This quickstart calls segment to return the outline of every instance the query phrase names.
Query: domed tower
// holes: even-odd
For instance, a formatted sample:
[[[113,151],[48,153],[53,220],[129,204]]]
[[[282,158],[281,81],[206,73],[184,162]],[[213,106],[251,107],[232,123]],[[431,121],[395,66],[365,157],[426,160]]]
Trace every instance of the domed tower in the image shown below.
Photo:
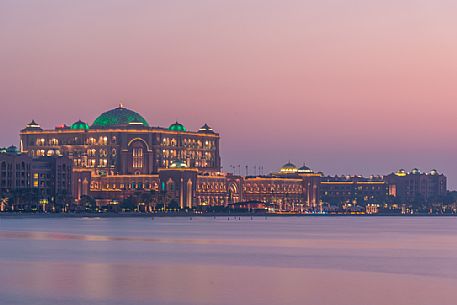
[[[283,174],[290,174],[297,173],[298,169],[297,168],[294,164],[289,161],[289,162],[282,166],[280,170],[280,173]]]
[[[418,168],[414,168],[413,170],[412,168],[411,174],[416,175],[421,174],[420,170]]]
[[[80,120],[78,120],[78,121],[72,124],[70,128],[72,130],[89,130],[89,125],[86,123]]]
[[[177,122],[179,121],[176,121],[176,122],[171,125],[170,125],[168,129],[171,131],[175,131],[184,132],[186,131],[186,128],[181,124]]]
[[[299,168],[298,168],[297,172],[301,174],[311,174],[315,172],[304,164],[303,165],[303,166]]]

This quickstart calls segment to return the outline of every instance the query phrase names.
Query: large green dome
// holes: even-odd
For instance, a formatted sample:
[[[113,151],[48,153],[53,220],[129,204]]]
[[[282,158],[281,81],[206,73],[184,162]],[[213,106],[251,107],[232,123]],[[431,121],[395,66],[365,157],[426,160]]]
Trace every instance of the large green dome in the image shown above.
[[[126,127],[130,125],[141,125],[149,127],[148,122],[139,114],[120,105],[119,107],[108,111],[103,113],[98,117],[96,118],[91,127],[92,128],[105,128],[122,127]]]

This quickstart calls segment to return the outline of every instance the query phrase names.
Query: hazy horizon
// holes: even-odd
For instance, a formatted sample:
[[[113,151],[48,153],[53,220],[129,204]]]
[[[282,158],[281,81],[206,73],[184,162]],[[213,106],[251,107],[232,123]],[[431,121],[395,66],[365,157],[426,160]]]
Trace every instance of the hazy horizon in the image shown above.
[[[274,171],[290,160],[298,166],[304,162],[313,169],[328,174],[387,174],[401,168],[428,171],[434,168],[448,176],[448,189],[457,189],[457,172],[455,130],[457,90],[457,3],[453,1],[344,1],[340,0],[314,1],[138,1],[43,1],[37,2],[1,1],[0,7],[0,99],[2,108],[0,124],[0,146],[18,145],[19,131],[34,118],[45,129],[64,123],[70,124],[80,119],[90,123],[101,113],[117,106],[120,101],[127,107],[142,114],[151,126],[167,127],[177,120],[194,131],[206,122],[221,135],[221,158],[226,171],[231,165],[249,165],[252,174],[254,166],[262,165],[266,172]]]

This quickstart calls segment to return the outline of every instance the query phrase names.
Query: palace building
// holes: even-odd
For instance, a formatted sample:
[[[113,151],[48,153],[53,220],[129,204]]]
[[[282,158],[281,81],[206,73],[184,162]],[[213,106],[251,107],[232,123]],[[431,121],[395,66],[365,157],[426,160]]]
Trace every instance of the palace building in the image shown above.
[[[190,167],[194,167],[203,171],[220,171],[221,166],[219,154],[219,136],[206,124],[197,131],[187,131],[185,127],[177,122],[173,124],[168,128],[150,127],[149,123],[139,114],[120,105],[119,107],[103,113],[90,125],[80,120],[70,126],[62,125],[50,130],[44,130],[34,121],[28,124],[26,128],[21,131],[20,140],[21,151],[28,153],[31,157],[61,155],[68,156],[73,162],[75,170],[89,170],[93,173],[99,175],[130,174],[147,174],[158,172],[159,168],[168,168],[175,159],[183,160]]]
[[[176,201],[181,208],[190,208],[198,206],[226,206],[231,203],[247,201],[271,202],[277,210],[304,210],[317,207],[319,203],[319,175],[304,167],[300,169],[289,163],[282,167],[280,171],[266,176],[242,177],[221,171],[221,161],[219,151],[219,134],[206,124],[196,131],[187,130],[182,124],[175,122],[167,128],[152,127],[144,117],[138,113],[121,106],[103,113],[90,125],[80,120],[70,125],[61,125],[51,129],[44,129],[33,120],[20,132],[20,152],[34,158],[46,156],[63,156],[71,160],[73,171],[73,195],[77,201],[85,194],[95,198],[99,204],[108,204],[120,201],[137,192],[156,191],[162,201]]]

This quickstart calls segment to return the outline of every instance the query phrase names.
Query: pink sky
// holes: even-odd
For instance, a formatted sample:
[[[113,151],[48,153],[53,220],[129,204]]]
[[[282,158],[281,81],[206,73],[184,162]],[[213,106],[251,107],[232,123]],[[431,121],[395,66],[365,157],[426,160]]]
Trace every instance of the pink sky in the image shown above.
[[[139,112],[154,126],[167,126],[177,119],[189,129],[197,129],[205,122],[222,134],[222,160],[226,169],[233,164],[263,165],[267,171],[275,170],[289,159],[298,164],[305,162],[314,169],[330,174],[384,174],[401,167],[428,170],[436,168],[448,175],[450,188],[457,188],[457,122],[457,1],[330,0],[314,1],[213,1],[29,1],[0,1],[0,75],[1,129],[0,146],[18,143],[18,131],[33,118],[48,129],[60,123],[72,123],[80,118],[91,123],[99,113],[116,106],[122,99],[127,107]]]

